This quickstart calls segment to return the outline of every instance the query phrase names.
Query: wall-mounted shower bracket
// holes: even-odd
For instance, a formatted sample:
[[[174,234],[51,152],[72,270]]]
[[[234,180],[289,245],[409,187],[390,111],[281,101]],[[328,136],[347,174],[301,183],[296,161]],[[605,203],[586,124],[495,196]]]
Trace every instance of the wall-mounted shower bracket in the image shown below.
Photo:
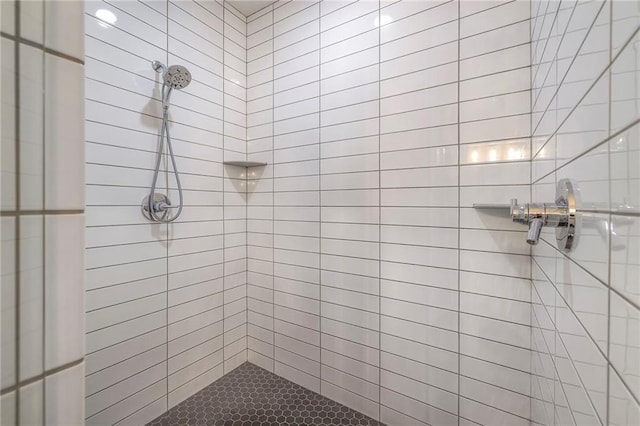
[[[170,201],[168,197],[164,194],[158,193],[154,193],[154,197],[153,204],[149,203],[149,194],[144,198],[141,204],[141,210],[146,219],[156,222],[162,221],[166,220],[168,216],[169,210],[173,208],[177,208],[179,206],[172,206]],[[153,216],[151,213],[150,209],[153,209]]]
[[[558,248],[563,251],[570,251],[576,244],[578,221],[576,209],[577,201],[577,189],[574,182],[568,179],[560,180],[556,189],[556,199],[554,203],[525,203],[519,204],[516,199],[512,199],[510,205],[484,204],[474,204],[474,208],[480,209],[501,210],[509,209],[509,214],[512,220],[530,226],[527,235],[527,243],[533,245],[538,243],[543,226],[556,227],[556,237]]]
[[[155,61],[152,61],[152,68],[158,73],[165,73],[167,69],[166,65],[157,60],[153,60]]]

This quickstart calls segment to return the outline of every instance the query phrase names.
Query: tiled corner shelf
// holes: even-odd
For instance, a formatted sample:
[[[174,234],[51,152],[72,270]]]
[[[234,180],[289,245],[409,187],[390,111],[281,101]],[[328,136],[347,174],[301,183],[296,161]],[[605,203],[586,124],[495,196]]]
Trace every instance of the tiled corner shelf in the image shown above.
[[[244,161],[226,161],[222,163],[225,165],[229,165],[241,167],[257,167],[266,166],[267,164],[266,162]]]

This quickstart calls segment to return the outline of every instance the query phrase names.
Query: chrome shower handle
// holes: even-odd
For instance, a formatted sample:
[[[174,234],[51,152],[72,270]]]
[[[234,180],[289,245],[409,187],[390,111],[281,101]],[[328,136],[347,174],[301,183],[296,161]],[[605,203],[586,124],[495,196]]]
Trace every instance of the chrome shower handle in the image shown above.
[[[537,245],[541,232],[543,226],[556,227],[556,239],[561,250],[568,251],[573,247],[576,236],[577,219],[576,206],[576,194],[573,183],[568,179],[562,179],[558,184],[556,195],[556,201],[553,203],[527,203],[519,204],[516,199],[511,199],[510,206],[510,215],[513,221],[529,225],[529,230],[527,234],[527,243],[531,245]]]
[[[533,219],[529,224],[529,230],[527,234],[527,243],[531,245],[535,245],[538,243],[540,235],[544,222],[540,219]]]
[[[537,245],[543,225],[552,227],[565,226],[567,221],[567,207],[562,203],[528,203],[518,204],[516,199],[511,199],[510,214],[513,221],[530,226],[527,236],[527,243],[531,245]]]

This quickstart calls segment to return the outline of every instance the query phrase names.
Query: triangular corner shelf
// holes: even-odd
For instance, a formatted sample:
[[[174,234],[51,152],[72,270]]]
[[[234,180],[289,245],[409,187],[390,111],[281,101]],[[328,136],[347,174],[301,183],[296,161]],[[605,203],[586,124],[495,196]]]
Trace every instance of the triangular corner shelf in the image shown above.
[[[257,167],[266,166],[267,164],[266,162],[244,161],[226,161],[222,163],[225,165],[229,165],[248,168],[249,167]]]

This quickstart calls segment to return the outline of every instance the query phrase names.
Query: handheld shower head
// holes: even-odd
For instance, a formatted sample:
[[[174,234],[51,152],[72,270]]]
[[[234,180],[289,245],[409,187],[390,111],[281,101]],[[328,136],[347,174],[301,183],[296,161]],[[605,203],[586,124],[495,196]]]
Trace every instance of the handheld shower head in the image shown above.
[[[170,65],[166,71],[163,76],[164,82],[168,87],[175,89],[183,89],[188,86],[191,81],[191,75],[187,68],[183,66],[179,65]]]
[[[191,81],[191,75],[187,68],[181,65],[172,65],[168,67],[156,60],[152,62],[152,68],[158,73],[162,73],[162,77],[164,82],[162,89],[162,105],[165,110],[168,110],[170,102],[170,96],[173,89],[177,89],[179,90],[183,89],[189,85]]]

